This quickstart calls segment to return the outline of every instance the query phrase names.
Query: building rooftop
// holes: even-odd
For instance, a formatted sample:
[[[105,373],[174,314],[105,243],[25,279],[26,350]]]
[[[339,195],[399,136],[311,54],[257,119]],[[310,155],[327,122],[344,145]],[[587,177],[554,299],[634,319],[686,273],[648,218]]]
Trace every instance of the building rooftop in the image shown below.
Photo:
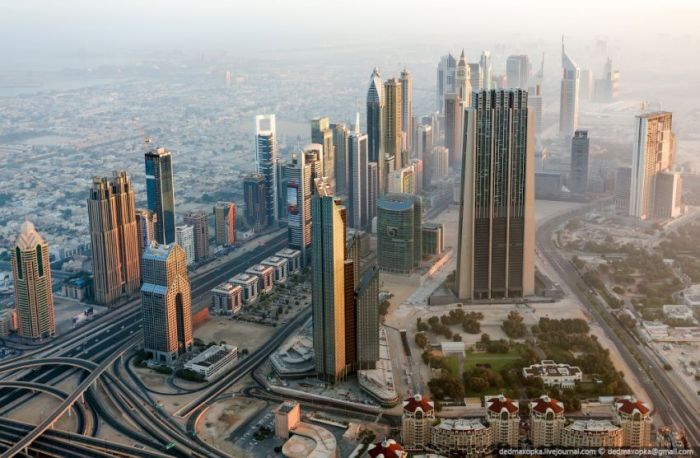
[[[556,414],[560,413],[564,411],[563,403],[554,399],[553,399],[548,396],[544,395],[534,400],[531,404],[531,410],[544,414],[549,410]]]
[[[561,363],[556,363],[550,360],[543,360],[541,363],[532,365],[523,369],[524,376],[541,377],[575,376],[582,373],[579,367]]]
[[[215,345],[208,348],[190,360],[188,363],[195,364],[203,367],[207,367],[212,365],[224,358],[232,352],[237,350],[237,347],[225,344]]]
[[[506,397],[503,394],[498,396],[489,398],[486,403],[488,410],[492,412],[499,413],[506,409],[510,414],[517,412],[519,408],[511,399]]]
[[[253,282],[258,281],[256,277],[252,275],[244,273],[240,273],[231,278],[231,282],[236,282],[249,283]]]
[[[288,413],[292,411],[295,407],[299,405],[299,403],[295,401],[285,401],[278,407],[277,411],[283,413]]]
[[[459,418],[455,419],[449,418],[441,420],[437,427],[444,430],[453,431],[474,432],[488,429],[482,422],[480,418]]]
[[[575,421],[566,427],[566,429],[583,432],[599,433],[600,432],[610,432],[615,431],[620,429],[618,426],[614,425],[611,421],[607,420],[593,419],[580,419]]]
[[[412,208],[417,198],[416,196],[410,194],[400,193],[394,193],[392,194],[387,194],[381,197],[377,201],[377,207],[384,210],[395,211],[405,211]]]
[[[222,293],[227,294],[229,294],[238,290],[240,291],[242,289],[240,285],[235,285],[227,281],[220,284],[213,289],[212,288],[212,292]]]
[[[404,411],[413,412],[420,410],[424,412],[429,412],[434,410],[434,402],[430,401],[426,398],[419,394],[417,394],[414,396],[409,398],[403,402],[403,407]]]
[[[650,410],[644,403],[636,399],[628,399],[624,398],[616,400],[615,404],[616,408],[619,412],[627,414],[631,414],[637,411],[644,415],[649,414]]]
[[[370,445],[368,449],[368,455],[372,458],[398,458],[404,455],[403,449],[395,440],[391,439],[386,440]]]

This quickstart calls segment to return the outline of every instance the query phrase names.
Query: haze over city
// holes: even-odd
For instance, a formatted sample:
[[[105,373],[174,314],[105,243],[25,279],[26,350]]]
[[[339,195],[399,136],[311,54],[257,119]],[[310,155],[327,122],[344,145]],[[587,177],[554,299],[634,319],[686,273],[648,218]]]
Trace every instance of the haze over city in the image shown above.
[[[700,5],[694,0],[554,2],[374,1],[91,1],[0,0],[0,457],[472,457],[504,455],[691,455],[700,448],[700,114],[696,87],[700,87]]]

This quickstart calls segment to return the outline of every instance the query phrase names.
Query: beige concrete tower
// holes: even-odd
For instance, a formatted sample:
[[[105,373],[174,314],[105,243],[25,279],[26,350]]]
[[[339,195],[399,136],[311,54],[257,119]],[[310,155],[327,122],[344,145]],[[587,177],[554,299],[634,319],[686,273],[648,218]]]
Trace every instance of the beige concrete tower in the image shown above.
[[[208,214],[203,211],[192,211],[185,214],[183,218],[184,224],[193,226],[195,261],[200,261],[209,258],[209,233]]]
[[[520,297],[534,294],[534,134],[527,105],[527,92],[519,89],[482,91],[473,94],[472,106],[464,110],[464,123],[462,183],[455,292],[458,297],[464,299],[483,299]]]
[[[384,84],[384,94],[385,104],[383,114],[383,136],[384,152],[386,157],[395,157],[395,169],[402,168],[403,164],[402,159],[402,131],[401,127],[402,113],[402,89],[401,80],[394,78],[390,78]]]
[[[122,296],[138,292],[140,285],[139,233],[137,225],[134,194],[129,177],[125,171],[114,173],[113,177],[94,178],[87,202],[93,260],[94,296],[97,303],[113,306]]]
[[[156,361],[167,363],[173,362],[180,355],[190,350],[192,345],[191,296],[184,250],[178,244],[162,245],[153,242],[143,254],[143,283],[141,291],[144,343],[144,350],[150,353]]]
[[[236,208],[234,203],[230,202],[218,202],[213,208],[215,223],[215,234],[216,244],[222,246],[230,246],[235,244],[235,216]]]
[[[403,140],[403,149],[413,151],[412,138],[413,140],[412,115],[412,75],[408,70],[404,68],[400,75],[402,104],[401,121],[401,127]]]
[[[31,222],[26,221],[22,224],[20,233],[15,242],[11,255],[13,273],[15,302],[19,335],[28,339],[37,340],[55,335],[55,320],[48,244],[42,238],[35,229]]]

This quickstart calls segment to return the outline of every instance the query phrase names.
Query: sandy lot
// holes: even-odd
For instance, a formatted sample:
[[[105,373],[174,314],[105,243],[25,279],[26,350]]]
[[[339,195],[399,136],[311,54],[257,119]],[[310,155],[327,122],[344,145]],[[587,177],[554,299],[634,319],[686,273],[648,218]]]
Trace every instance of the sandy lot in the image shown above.
[[[224,341],[229,344],[238,346],[239,350],[246,348],[251,352],[260,347],[263,343],[269,339],[276,329],[272,327],[260,325],[253,323],[231,320],[225,317],[210,317],[208,321],[195,328],[194,337],[198,338],[207,343],[213,341],[217,342]]]
[[[228,439],[232,431],[249,418],[261,410],[268,407],[268,403],[258,400],[240,397],[234,397],[218,402],[210,407],[201,419],[197,426],[198,433],[203,440],[228,453],[232,454],[232,456],[242,456],[242,451],[237,447]]]

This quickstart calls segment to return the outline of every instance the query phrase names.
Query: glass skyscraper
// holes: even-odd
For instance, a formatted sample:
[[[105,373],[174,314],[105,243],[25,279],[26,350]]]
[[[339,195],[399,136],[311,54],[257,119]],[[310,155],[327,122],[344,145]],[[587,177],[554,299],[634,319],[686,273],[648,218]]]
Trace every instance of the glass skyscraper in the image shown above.
[[[158,217],[154,222],[156,242],[163,244],[175,243],[175,216],[174,193],[172,160],[170,151],[161,147],[145,153],[146,185],[148,208]]]
[[[264,178],[265,194],[265,204],[266,224],[270,226],[276,223],[278,219],[277,206],[277,151],[275,134],[276,126],[274,113],[269,115],[260,115],[256,116],[256,156],[257,172]]]

